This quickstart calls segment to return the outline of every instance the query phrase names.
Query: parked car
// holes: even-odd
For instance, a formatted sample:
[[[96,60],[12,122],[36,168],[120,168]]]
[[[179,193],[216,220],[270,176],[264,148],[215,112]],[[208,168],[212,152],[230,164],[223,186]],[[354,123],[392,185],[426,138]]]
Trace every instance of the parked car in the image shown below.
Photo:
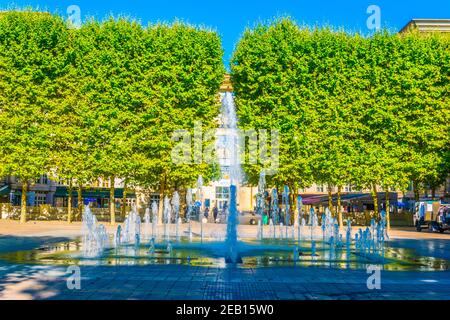
[[[430,226],[432,231],[438,231],[442,233],[448,230],[450,230],[450,207],[444,206],[442,206],[439,210],[438,214],[435,221],[432,221],[431,226]]]
[[[246,225],[257,225],[259,220],[262,218],[258,215],[257,215],[252,211],[245,211],[239,214],[239,224]]]
[[[422,229],[428,229],[431,231],[438,231],[442,233],[447,230],[450,230],[450,207],[445,205],[440,205],[439,202],[435,202],[431,203],[431,209],[429,204],[424,202],[417,202],[415,205],[414,224],[417,231],[422,231]]]

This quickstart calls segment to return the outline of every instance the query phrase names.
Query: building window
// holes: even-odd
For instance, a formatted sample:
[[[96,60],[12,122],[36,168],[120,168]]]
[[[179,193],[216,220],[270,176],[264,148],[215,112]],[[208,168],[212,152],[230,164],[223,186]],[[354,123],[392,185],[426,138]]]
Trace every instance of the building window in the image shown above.
[[[45,173],[44,175],[42,175],[38,178],[35,180],[36,185],[37,184],[48,184],[48,177]]]
[[[316,187],[316,191],[319,192],[324,192],[324,188],[323,185],[317,185]]]
[[[230,167],[228,166],[221,166],[221,179],[229,179],[230,177]]]
[[[160,195],[158,194],[153,194],[153,192],[150,196],[150,198],[149,207],[152,208],[152,203],[155,202],[159,207]]]
[[[216,199],[222,199],[227,200],[229,199],[229,195],[230,189],[229,187],[225,187],[217,186],[216,189]]]
[[[46,200],[47,198],[45,194],[36,194],[35,199],[35,206],[37,206],[41,205],[46,204]]]

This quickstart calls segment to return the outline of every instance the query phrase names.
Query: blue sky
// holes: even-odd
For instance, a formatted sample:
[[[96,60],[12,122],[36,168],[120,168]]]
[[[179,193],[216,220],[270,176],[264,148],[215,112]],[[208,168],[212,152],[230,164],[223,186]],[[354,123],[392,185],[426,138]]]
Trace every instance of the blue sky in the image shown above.
[[[349,31],[369,32],[366,26],[366,21],[369,16],[366,12],[369,5],[377,5],[381,11],[381,25],[393,31],[399,31],[411,18],[450,18],[450,0],[333,0],[227,0],[223,1],[207,0],[104,0],[43,0],[37,1],[27,0],[23,1],[19,0],[11,1],[0,0],[0,8],[4,9],[12,5],[20,7],[27,6],[37,7],[61,14],[66,15],[67,7],[71,5],[78,5],[81,11],[81,19],[91,16],[101,19],[111,13],[115,15],[123,14],[134,17],[144,24],[149,22],[181,20],[195,24],[208,26],[218,31],[222,37],[225,54],[224,59],[227,65],[235,44],[246,27],[251,26],[260,21],[266,21],[275,17],[289,15],[300,23],[305,23],[309,25],[331,25],[337,27],[342,27]]]

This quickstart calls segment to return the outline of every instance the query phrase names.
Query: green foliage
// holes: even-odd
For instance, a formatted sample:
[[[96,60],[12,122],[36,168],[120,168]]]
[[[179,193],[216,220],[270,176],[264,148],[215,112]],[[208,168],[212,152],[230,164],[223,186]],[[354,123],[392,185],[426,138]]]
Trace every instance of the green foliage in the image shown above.
[[[76,33],[74,46],[76,78],[79,86],[79,93],[83,97],[79,104],[83,113],[83,130],[87,135],[88,152],[84,154],[93,177],[103,177],[108,179],[115,176],[122,178],[132,177],[134,169],[137,165],[133,156],[133,148],[136,143],[133,139],[133,135],[136,130],[135,115],[144,104],[145,98],[141,81],[142,77],[143,51],[143,29],[138,23],[122,19],[117,20],[109,19],[102,23],[93,20],[83,25]]]
[[[0,19],[0,162],[3,170],[0,174],[8,174],[16,176],[24,182],[33,180],[38,176],[49,171],[51,163],[48,151],[53,148],[54,140],[55,109],[64,99],[67,93],[65,85],[65,78],[68,72],[66,54],[70,37],[64,21],[60,18],[44,13],[38,13],[29,11],[4,13]]]
[[[279,168],[276,174],[268,178],[268,182],[277,185],[292,181],[304,186],[310,183],[312,178],[311,157],[314,152],[312,141],[316,138],[311,132],[311,128],[316,120],[314,111],[310,106],[315,103],[313,94],[308,84],[314,77],[309,68],[311,58],[311,42],[304,40],[308,38],[308,31],[300,30],[291,20],[283,20],[272,25],[261,25],[253,30],[246,30],[234,53],[232,64],[232,72],[233,86],[236,97],[237,113],[241,129],[265,129],[269,131],[275,129],[279,131],[281,143],[279,150]],[[255,165],[249,164],[243,165],[250,181],[257,182],[260,170],[266,166],[263,162]]]
[[[217,164],[174,164],[170,157],[173,146],[172,133],[178,129],[189,129],[192,133],[195,121],[202,122],[203,131],[217,127],[216,117],[219,113],[218,91],[224,75],[221,42],[217,33],[181,23],[153,25],[145,28],[135,21],[122,18],[116,19],[110,18],[103,22],[91,20],[78,29],[70,29],[62,19],[45,13],[29,12],[7,12],[0,19],[0,123],[1,127],[0,174],[11,174],[25,180],[32,180],[40,174],[52,171],[57,178],[71,179],[83,184],[99,177],[116,177],[125,179],[127,183],[156,189],[163,184],[163,190],[193,184],[200,173],[207,181],[217,174]],[[205,148],[215,141],[205,141],[201,147]]]
[[[409,180],[413,179],[423,184],[438,185],[449,172],[449,66],[449,38],[433,34],[424,36],[418,34],[394,35],[382,32],[368,38],[325,29],[302,29],[289,19],[283,19],[267,25],[259,25],[252,30],[247,30],[238,44],[233,57],[232,76],[241,128],[276,129],[281,131],[280,168],[271,180],[274,185],[296,182],[305,186],[312,182],[336,186],[351,183],[364,188],[371,188],[375,185],[404,190]],[[256,182],[258,173],[264,164],[244,166],[252,182]]]
[[[177,23],[172,25],[160,24],[150,26],[145,30],[143,45],[145,49],[142,77],[146,93],[146,101],[137,113],[137,122],[138,130],[136,134],[137,148],[136,153],[146,159],[139,170],[138,179],[140,184],[159,185],[163,183],[163,189],[175,188],[194,184],[200,173],[207,182],[217,173],[217,166],[204,163],[198,164],[176,164],[172,161],[171,152],[176,142],[172,140],[173,133],[177,130],[188,130],[194,136],[194,122],[201,122],[203,132],[217,127],[216,119],[219,113],[220,107],[217,93],[224,77],[224,68],[222,60],[223,53],[219,36],[214,32],[196,28],[185,24]],[[202,145],[203,149],[207,147],[210,142],[204,141]]]

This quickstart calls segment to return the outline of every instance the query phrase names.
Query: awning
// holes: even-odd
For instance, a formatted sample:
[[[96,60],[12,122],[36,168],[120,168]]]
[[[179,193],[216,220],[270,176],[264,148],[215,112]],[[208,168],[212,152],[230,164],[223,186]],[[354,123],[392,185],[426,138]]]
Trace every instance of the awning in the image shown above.
[[[302,197],[302,203],[306,205],[319,204],[328,204],[328,194],[303,194]],[[362,201],[373,202],[372,195],[369,193],[343,193],[341,196],[341,203],[343,203],[357,200]],[[394,192],[390,192],[390,198],[392,206],[397,204],[397,194]],[[378,192],[378,199],[384,201],[385,197],[385,193]],[[332,201],[334,205],[337,203],[337,196],[334,192],[332,196]]]
[[[83,189],[82,194],[82,198],[93,198],[110,199],[110,188],[90,188],[88,189]],[[57,187],[54,197],[60,197],[65,198],[69,196],[68,187]],[[123,198],[123,188],[115,188],[114,197],[117,198]],[[127,198],[135,198],[136,196],[134,192],[128,191],[127,190],[126,195]],[[74,188],[72,191],[72,197],[77,197],[78,195],[77,190]]]
[[[7,185],[0,187],[0,196],[5,196],[10,194],[11,190],[9,186],[10,185]]]

